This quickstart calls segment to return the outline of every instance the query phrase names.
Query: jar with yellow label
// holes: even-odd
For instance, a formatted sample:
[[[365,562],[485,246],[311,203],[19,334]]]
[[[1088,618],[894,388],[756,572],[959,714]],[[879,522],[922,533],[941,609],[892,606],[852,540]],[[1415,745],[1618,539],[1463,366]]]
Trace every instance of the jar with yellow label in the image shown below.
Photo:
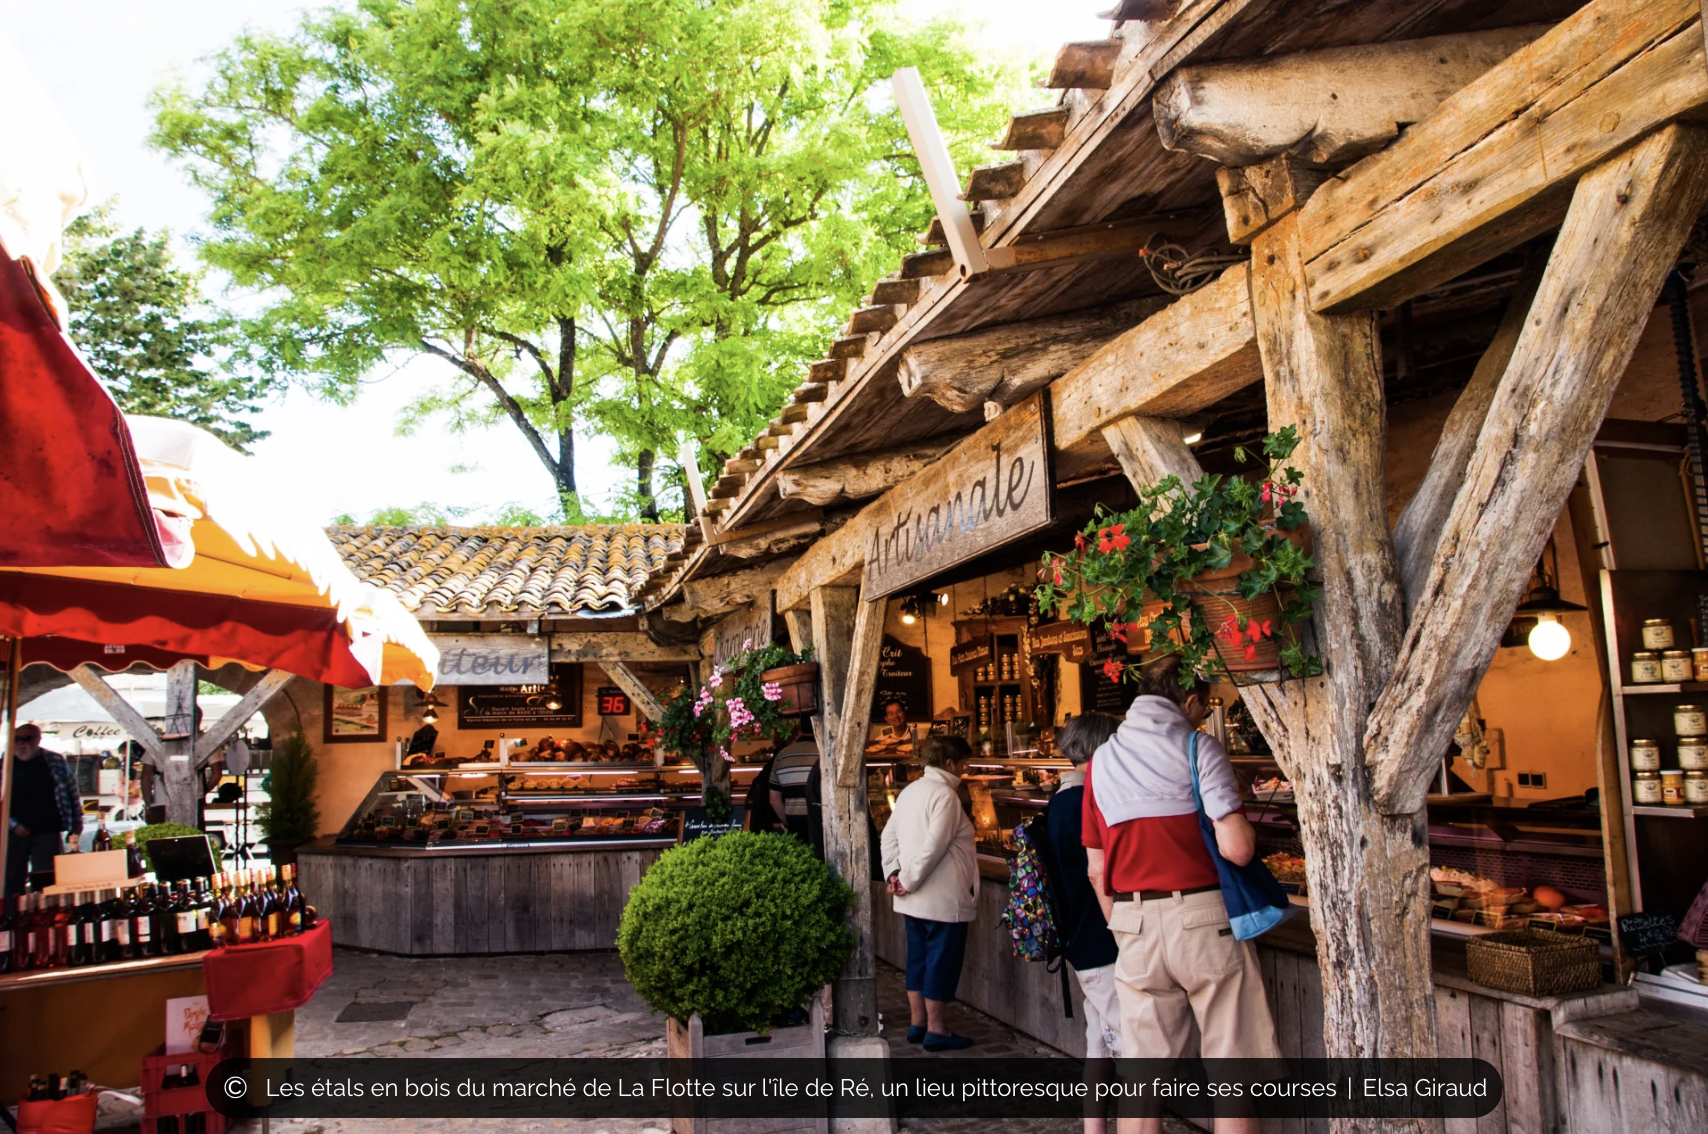
[[[1659,772],[1640,772],[1634,777],[1633,790],[1633,802],[1637,805],[1659,805],[1662,801],[1662,791]]]
[[[1644,620],[1641,633],[1644,650],[1659,651],[1672,649],[1675,645],[1675,634],[1670,620],[1663,618]]]
[[[1701,705],[1676,705],[1673,715],[1675,734],[1681,737],[1694,737],[1708,735],[1708,714]]]
[[[1631,684],[1652,684],[1661,682],[1661,668],[1660,655],[1655,652],[1642,651],[1633,654],[1631,661]]]
[[[1700,682],[1708,682],[1708,647],[1699,647],[1692,650],[1694,680]]]
[[[1661,658],[1662,680],[1668,683],[1684,683],[1693,680],[1694,672],[1691,653],[1680,650],[1670,650],[1662,653]]]
[[[1708,805],[1708,771],[1698,770],[1693,770],[1685,773],[1684,784],[1684,794],[1685,802],[1690,805]]]
[[[1708,771],[1708,737],[1680,737],[1677,744],[1677,753],[1679,766],[1686,771],[1697,770]]]
[[[1632,739],[1629,743],[1628,755],[1632,772],[1658,772],[1661,764],[1661,756],[1658,742],[1652,739]]]
[[[1685,773],[1680,770],[1669,770],[1660,772],[1661,786],[1661,802],[1668,806],[1681,806],[1685,803],[1684,796],[1684,781]]]

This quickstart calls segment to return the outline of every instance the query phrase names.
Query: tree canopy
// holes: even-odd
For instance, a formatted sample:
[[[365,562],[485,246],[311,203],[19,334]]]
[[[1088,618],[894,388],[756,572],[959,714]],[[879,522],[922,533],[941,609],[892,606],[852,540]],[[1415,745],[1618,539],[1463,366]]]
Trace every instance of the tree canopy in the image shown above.
[[[1000,124],[1025,68],[979,58],[954,24],[909,27],[896,17],[893,0],[361,0],[354,11],[310,15],[291,36],[246,35],[212,61],[211,77],[196,91],[180,84],[157,94],[155,143],[183,161],[212,204],[204,257],[263,301],[245,329],[266,375],[308,381],[332,398],[349,399],[359,378],[395,351],[433,354],[456,368],[450,386],[423,391],[417,413],[451,413],[454,425],[508,420],[553,478],[568,519],[582,515],[575,465],[575,431],[608,433],[635,474],[630,509],[656,517],[655,472],[689,436],[716,454],[734,451],[770,417],[850,304],[907,249],[932,212],[902,125],[883,84],[898,66],[919,66],[938,103],[939,119],[964,164]]]
[[[268,435],[250,421],[274,382],[268,375],[251,373],[240,353],[234,350],[233,321],[226,315],[196,313],[201,302],[199,273],[176,266],[167,232],[121,231],[112,218],[112,201],[74,221],[65,231],[64,254],[53,280],[66,299],[69,311],[68,334],[124,412],[181,419],[208,430],[239,450]]]

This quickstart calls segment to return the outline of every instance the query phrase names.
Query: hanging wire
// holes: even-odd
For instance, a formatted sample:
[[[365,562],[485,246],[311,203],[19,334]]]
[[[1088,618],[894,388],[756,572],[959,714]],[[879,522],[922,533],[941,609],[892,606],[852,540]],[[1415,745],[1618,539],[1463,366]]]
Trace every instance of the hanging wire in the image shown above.
[[[1168,241],[1160,232],[1152,235],[1139,252],[1157,285],[1168,294],[1183,296],[1196,291],[1214,280],[1227,268],[1246,261],[1248,257],[1244,252],[1235,254],[1207,252],[1191,254],[1178,244]]]

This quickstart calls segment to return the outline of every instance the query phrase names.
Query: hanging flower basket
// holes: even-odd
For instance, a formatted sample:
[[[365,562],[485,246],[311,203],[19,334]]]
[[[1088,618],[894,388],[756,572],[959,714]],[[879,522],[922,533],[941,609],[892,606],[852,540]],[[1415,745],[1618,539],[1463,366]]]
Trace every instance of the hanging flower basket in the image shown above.
[[[779,711],[785,715],[806,715],[816,711],[819,664],[813,661],[763,670],[761,680],[767,686],[775,685],[780,690]]]
[[[1205,679],[1244,684],[1257,680],[1312,676],[1322,671],[1321,660],[1308,652],[1301,634],[1318,592],[1308,576],[1313,565],[1308,517],[1297,498],[1301,474],[1285,463],[1298,442],[1295,428],[1287,427],[1263,439],[1261,476],[1249,478],[1208,475],[1188,486],[1174,476],[1141,491],[1140,506],[1124,513],[1099,512],[1076,538],[1073,552],[1043,557],[1036,593],[1041,609],[1083,624],[1102,623],[1129,647],[1180,654],[1187,670]],[[1110,658],[1102,670],[1112,681],[1124,680],[1131,663]],[[1240,448],[1236,457],[1243,462],[1251,456]]]

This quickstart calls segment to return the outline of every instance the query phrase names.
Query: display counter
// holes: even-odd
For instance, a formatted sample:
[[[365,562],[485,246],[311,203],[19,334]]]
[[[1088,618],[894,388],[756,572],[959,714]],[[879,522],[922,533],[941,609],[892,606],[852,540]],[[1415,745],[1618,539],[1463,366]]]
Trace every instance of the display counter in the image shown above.
[[[318,840],[297,852],[301,885],[318,896],[318,909],[331,920],[337,945],[405,955],[454,955],[612,948],[629,890],[663,850],[679,842],[684,819],[702,805],[700,774],[692,765],[530,762],[501,766],[411,767],[382,774],[335,838]],[[732,769],[733,792],[739,800],[760,766],[743,764]]]

